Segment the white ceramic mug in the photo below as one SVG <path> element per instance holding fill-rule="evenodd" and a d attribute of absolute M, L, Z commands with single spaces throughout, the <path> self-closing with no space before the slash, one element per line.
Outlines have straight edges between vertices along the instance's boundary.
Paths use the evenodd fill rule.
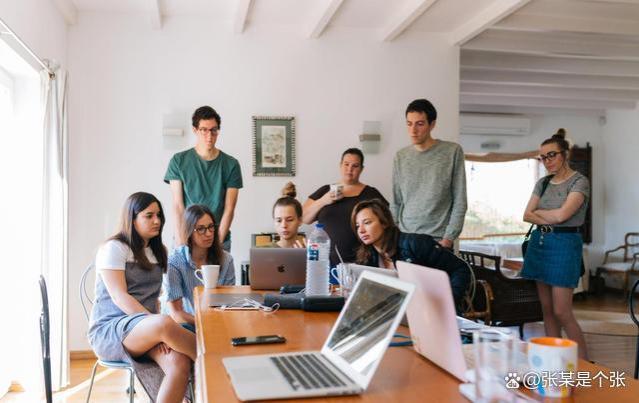
<path fill-rule="evenodd" d="M 330 192 L 336 199 L 340 199 L 343 198 L 343 185 L 338 183 L 336 183 L 330 185 Z"/>
<path fill-rule="evenodd" d="M 195 270 L 195 276 L 203 283 L 205 288 L 209 289 L 212 288 L 216 288 L 219 276 L 220 266 L 218 265 L 202 265 L 200 269 Z"/>
<path fill-rule="evenodd" d="M 528 348 L 528 361 L 531 371 L 537 373 L 539 382 L 535 387 L 535 391 L 540 395 L 546 397 L 565 397 L 570 396 L 572 389 L 569 382 L 550 382 L 550 379 L 561 379 L 565 380 L 565 376 L 571 375 L 573 382 L 577 371 L 578 355 L 578 344 L 572 340 L 553 337 L 537 337 L 529 339 Z"/>

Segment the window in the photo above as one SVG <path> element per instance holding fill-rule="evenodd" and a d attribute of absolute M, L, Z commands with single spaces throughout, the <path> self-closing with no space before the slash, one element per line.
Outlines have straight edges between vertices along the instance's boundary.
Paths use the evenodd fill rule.
<path fill-rule="evenodd" d="M 0 200 L 0 221 L 4 230 L 0 235 L 3 254 L 3 268 L 0 272 L 0 304 L 3 308 L 3 320 L 10 325 L 5 327 L 0 335 L 0 396 L 5 392 L 7 383 L 18 382 L 28 392 L 37 393 L 43 372 L 33 370 L 40 367 L 40 343 L 37 323 L 40 310 L 40 299 L 37 284 L 37 276 L 40 270 L 41 249 L 42 171 L 43 142 L 41 132 L 42 121 L 40 94 L 40 81 L 38 73 L 0 39 L 0 172 L 3 172 L 3 196 Z"/>
<path fill-rule="evenodd" d="M 529 227 L 528 223 L 523 222 L 522 217 L 536 181 L 540 178 L 540 164 L 535 160 L 528 159 L 505 162 L 476 162 L 466 161 L 468 208 L 461 239 L 479 239 L 515 236 L 520 239 L 518 234 L 525 233 Z"/>

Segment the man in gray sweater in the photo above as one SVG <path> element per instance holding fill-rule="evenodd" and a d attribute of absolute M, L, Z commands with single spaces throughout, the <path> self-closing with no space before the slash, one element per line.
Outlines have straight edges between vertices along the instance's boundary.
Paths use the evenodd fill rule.
<path fill-rule="evenodd" d="M 460 144 L 436 139 L 431 136 L 431 131 L 435 128 L 437 115 L 435 107 L 427 99 L 419 99 L 410 103 L 406 110 L 407 131 L 413 144 L 398 151 L 395 156 L 393 166 L 393 200 L 391 204 L 391 210 L 401 232 L 426 234 L 436 238 L 443 247 L 451 248 L 462 231 L 467 205 L 464 154 Z"/>

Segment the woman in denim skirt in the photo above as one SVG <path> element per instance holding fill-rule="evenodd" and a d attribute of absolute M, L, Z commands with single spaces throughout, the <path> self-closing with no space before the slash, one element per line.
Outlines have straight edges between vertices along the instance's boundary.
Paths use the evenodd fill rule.
<path fill-rule="evenodd" d="M 543 313 L 546 336 L 561 337 L 562 328 L 569 338 L 577 342 L 580 357 L 586 359 L 587 353 L 585 341 L 580 327 L 573 313 L 572 305 L 573 291 L 577 286 L 581 274 L 582 254 L 583 244 L 580 229 L 584 222 L 590 194 L 590 185 L 586 177 L 570 168 L 569 163 L 570 146 L 565 137 L 565 129 L 559 129 L 557 133 L 541 144 L 539 159 L 552 176 L 544 192 L 543 189 L 544 177 L 538 181 L 524 213 L 524 221 L 535 224 L 524 259 L 522 276 L 536 281 Z"/>

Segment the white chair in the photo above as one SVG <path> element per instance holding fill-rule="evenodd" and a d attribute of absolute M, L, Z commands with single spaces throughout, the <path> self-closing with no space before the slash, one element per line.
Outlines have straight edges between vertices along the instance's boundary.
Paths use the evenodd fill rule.
<path fill-rule="evenodd" d="M 134 403 L 134 398 L 135 392 L 134 388 L 135 378 L 135 368 L 130 364 L 123 361 L 108 361 L 98 359 L 94 365 L 93 368 L 86 402 L 89 403 L 95 376 L 98 365 L 109 368 L 118 369 L 123 369 L 129 371 L 130 377 L 130 381 L 128 389 L 130 403 Z M 93 305 L 93 301 L 90 296 L 86 288 L 87 277 L 94 268 L 94 264 L 90 264 L 83 273 L 80 280 L 80 300 L 87 322 L 89 321 L 89 309 L 88 305 Z M 193 380 L 192 377 L 189 382 L 189 390 L 191 401 L 195 401 L 195 396 Z"/>
<path fill-rule="evenodd" d="M 86 401 L 88 403 L 91 395 L 95 376 L 98 365 L 108 368 L 119 369 L 123 369 L 129 371 L 129 375 L 130 381 L 128 390 L 130 403 L 134 403 L 134 396 L 135 392 L 134 388 L 135 378 L 135 371 L 132 365 L 123 361 L 109 361 L 98 359 L 97 360 L 93 367 L 91 377 L 89 388 Z M 94 269 L 94 265 L 90 264 L 84 271 L 80 280 L 80 300 L 87 322 L 89 321 L 89 309 L 88 305 L 93 305 L 93 301 L 89 295 L 86 288 L 86 281 L 89 274 Z"/>
<path fill-rule="evenodd" d="M 613 249 L 606 251 L 603 263 L 597 268 L 596 275 L 600 276 L 603 274 L 618 276 L 622 277 L 624 295 L 628 294 L 630 274 L 639 274 L 639 265 L 637 261 L 639 258 L 639 232 L 630 232 L 625 235 L 623 244 Z M 618 257 L 615 261 L 610 255 L 623 250 L 623 258 L 621 261 Z"/>

